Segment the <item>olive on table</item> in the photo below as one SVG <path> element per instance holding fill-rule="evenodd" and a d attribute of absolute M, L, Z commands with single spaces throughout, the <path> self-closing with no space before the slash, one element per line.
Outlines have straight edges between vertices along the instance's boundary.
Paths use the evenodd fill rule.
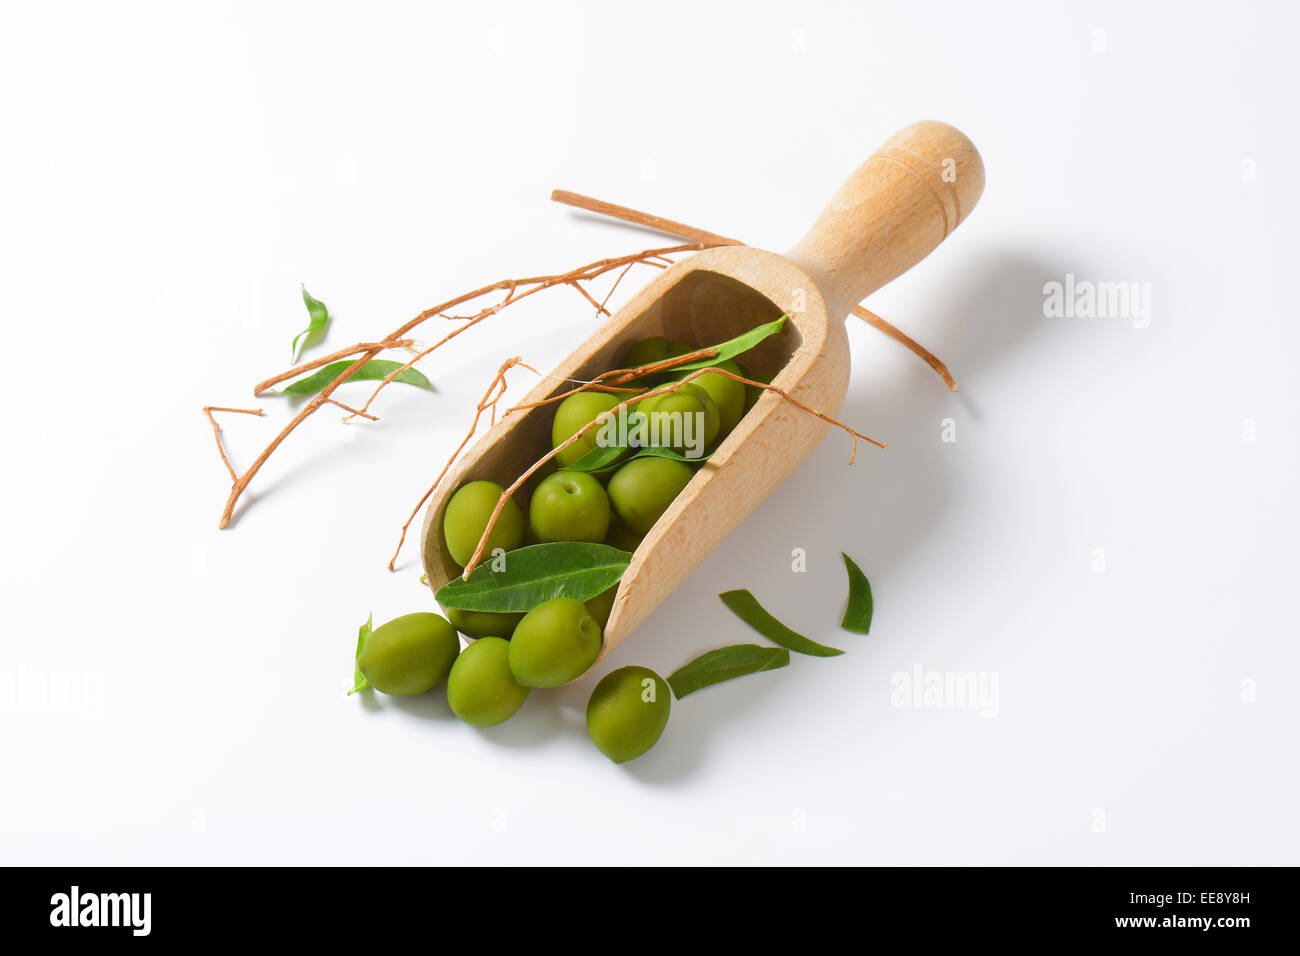
<path fill-rule="evenodd" d="M 458 489 L 448 502 L 443 519 L 443 529 L 448 551 L 453 560 L 462 567 L 468 564 L 505 488 L 491 481 L 478 480 L 469 482 Z M 498 548 L 509 551 L 520 546 L 525 538 L 526 524 L 522 510 L 512 497 L 504 505 L 485 547 L 484 556 L 489 555 Z"/>
<path fill-rule="evenodd" d="M 485 727 L 502 723 L 518 712 L 531 690 L 516 681 L 509 667 L 509 641 L 491 635 L 478 640 L 469 645 L 455 661 L 448 676 L 447 697 L 452 711 L 463 721 L 474 726 Z"/>
<path fill-rule="evenodd" d="M 572 598 L 560 597 L 545 602 L 527 613 L 516 628 L 509 647 L 509 666 L 519 684 L 531 687 L 552 687 L 564 684 L 582 675 L 594 663 L 600 652 L 602 637 L 601 627 L 583 602 Z"/>
<path fill-rule="evenodd" d="M 396 618 L 374 629 L 358 658 L 357 666 L 370 685 L 382 693 L 393 695 L 417 695 L 428 691 L 446 678 L 460 649 L 460 642 L 456 631 L 446 619 L 434 613 L 418 612 Z"/>
<path fill-rule="evenodd" d="M 610 507 L 606 490 L 594 476 L 583 472 L 559 471 L 543 480 L 537 487 L 530 502 L 529 522 L 532 533 L 539 542 L 570 541 L 603 542 L 609 529 Z"/>
<path fill-rule="evenodd" d="M 645 457 L 631 460 L 618 469 L 611 478 L 608 487 L 608 494 L 615 513 L 626 528 L 637 534 L 646 534 L 690 480 L 694 473 L 688 465 L 680 461 L 661 457 Z"/>
<path fill-rule="evenodd" d="M 604 677 L 595 688 L 588 702 L 586 717 L 589 734 L 596 747 L 613 762 L 622 763 L 639 757 L 653 747 L 662 734 L 668 721 L 671 704 L 671 693 L 667 683 L 652 670 L 637 666 L 627 666 L 614 671 Z"/>
<path fill-rule="evenodd" d="M 621 403 L 624 399 L 610 393 L 585 390 L 570 395 L 559 403 L 552 424 L 552 448 L 556 448 L 602 414 L 611 410 Z M 562 466 L 572 465 L 596 447 L 597 438 L 601 430 L 599 426 L 592 429 L 557 454 L 554 459 Z"/>

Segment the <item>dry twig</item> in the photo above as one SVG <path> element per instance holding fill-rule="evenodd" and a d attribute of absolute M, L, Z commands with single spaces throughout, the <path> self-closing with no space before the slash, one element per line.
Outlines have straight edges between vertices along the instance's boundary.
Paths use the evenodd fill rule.
<path fill-rule="evenodd" d="M 237 474 L 225 452 L 214 410 L 262 415 L 261 410 L 204 407 L 204 411 L 213 428 L 220 456 L 233 481 L 218 527 L 227 528 L 242 493 L 276 449 L 302 423 L 327 403 L 348 411 L 345 421 L 355 416 L 378 420 L 369 410 L 381 391 L 402 373 L 458 335 L 518 300 L 560 284 L 574 287 L 600 314 L 609 315 L 607 304 L 623 278 L 637 263 L 667 269 L 674 254 L 745 243 L 682 223 L 563 190 L 553 191 L 553 200 L 689 240 L 685 243 L 592 262 L 566 273 L 498 281 L 423 311 L 382 339 L 358 343 L 292 367 L 255 385 L 253 394 L 260 395 L 276 385 L 341 360 L 354 359 L 328 386 L 314 396 L 263 450 L 245 471 Z M 361 408 L 350 407 L 332 397 L 335 390 L 355 375 L 368 362 L 385 351 L 407 348 L 414 356 L 381 380 Z M 497 402 L 505 391 L 504 374 L 512 366 L 525 364 L 517 357 L 503 364 L 478 406 L 471 430 L 402 528 L 402 542 L 413 519 L 471 438 L 484 410 L 495 423 Z M 859 305 L 852 312 L 915 352 L 942 377 L 952 391 L 958 388 L 942 362 L 907 335 Z M 693 360 L 682 356 L 643 370 L 618 370 L 578 387 L 607 391 L 630 391 L 624 385 L 638 375 Z M 417 351 L 409 333 L 434 316 L 461 323 L 429 347 Z M 776 392 L 810 413 L 848 431 L 855 439 L 867 437 L 794 400 L 780 389 L 717 370 L 743 382 Z M 599 302 L 581 285 L 616 269 L 621 270 L 605 297 Z M 449 315 L 447 311 L 496 292 L 505 292 L 500 300 L 470 315 Z M 506 413 L 529 407 L 517 406 Z M 546 401 L 558 401 L 563 394 Z"/>
<path fill-rule="evenodd" d="M 537 374 L 537 370 L 523 361 L 519 355 L 507 360 L 502 364 L 477 405 L 473 420 L 465 437 L 454 451 L 432 484 L 417 503 L 403 526 L 397 545 L 388 565 L 390 571 L 395 570 L 395 563 L 405 540 L 409 528 L 421 509 L 436 489 L 462 451 L 473 437 L 484 412 L 490 409 L 492 413 L 491 420 L 495 424 L 495 410 L 497 403 L 506 391 L 506 373 L 515 366 L 521 366 Z"/>
<path fill-rule="evenodd" d="M 507 306 L 545 289 L 560 285 L 573 285 L 585 293 L 578 284 L 588 282 L 609 272 L 652 259 L 705 248 L 703 243 L 691 242 L 594 261 L 567 273 L 502 280 L 464 294 L 421 312 L 384 338 L 376 341 L 358 343 L 324 357 L 305 362 L 267 379 L 255 386 L 255 394 L 259 394 L 277 384 L 338 360 L 355 357 L 354 361 L 320 392 L 316 394 L 272 440 L 244 472 L 232 474 L 233 484 L 219 523 L 220 529 L 228 526 L 239 498 L 270 456 L 293 431 L 325 404 L 340 404 L 331 397 L 335 390 L 358 372 L 365 364 L 385 351 L 411 346 L 410 332 L 429 319 L 438 316 L 460 320 L 458 327 L 393 371 L 380 382 L 364 406 L 350 413 L 372 418 L 368 410 L 377 395 L 401 373 L 444 344 Z M 506 292 L 504 298 L 468 317 L 452 317 L 444 314 L 450 309 L 500 291 Z"/>
<path fill-rule="evenodd" d="M 692 239 L 714 245 L 743 245 L 744 243 L 657 216 L 564 190 L 554 190 L 551 197 L 554 201 L 643 226 L 677 237 Z M 917 354 L 940 376 L 951 391 L 957 391 L 957 385 L 943 362 L 905 333 L 859 304 L 852 309 L 852 313 Z"/>
<path fill-rule="evenodd" d="M 233 482 L 238 480 L 238 476 L 230 462 L 222 444 L 220 427 L 212 413 L 217 412 L 225 412 L 247 414 L 259 416 L 263 414 L 262 409 L 248 409 L 214 406 L 204 406 L 202 410 L 211 424 L 221 460 L 229 473 Z"/>

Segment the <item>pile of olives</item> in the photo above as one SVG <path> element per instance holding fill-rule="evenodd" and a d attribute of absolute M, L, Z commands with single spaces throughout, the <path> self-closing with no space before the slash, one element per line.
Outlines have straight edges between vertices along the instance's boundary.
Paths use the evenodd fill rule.
<path fill-rule="evenodd" d="M 455 715 L 473 726 L 491 726 L 507 720 L 521 708 L 532 689 L 561 686 L 583 675 L 598 659 L 617 586 L 586 602 L 556 597 L 525 613 L 509 614 L 446 609 L 447 619 L 432 613 L 408 614 L 374 629 L 357 663 L 373 688 L 388 694 L 421 694 L 446 681 L 448 702 Z M 632 552 L 691 479 L 699 463 L 664 457 L 630 457 L 605 476 L 568 469 L 598 446 L 599 426 L 559 452 L 553 460 L 559 465 L 534 486 L 526 511 L 513 497 L 505 503 L 484 549 L 485 556 L 533 543 L 563 541 L 601 542 Z M 649 433 L 675 437 L 669 446 L 685 457 L 705 458 L 728 435 L 761 392 L 724 375 L 707 373 L 636 404 L 633 414 L 644 416 Z M 664 680 L 646 668 L 626 667 L 608 674 L 593 691 L 587 710 L 588 733 L 599 750 L 616 763 L 632 759 L 653 747 L 667 723 L 671 694 Z M 479 480 L 462 485 L 449 500 L 442 520 L 446 551 L 462 568 L 469 562 L 504 489 L 493 481 Z M 553 449 L 633 394 L 586 391 L 571 394 L 557 404 L 551 431 Z M 656 336 L 639 342 L 625 355 L 622 368 L 636 368 L 692 351 L 687 344 Z M 690 374 L 671 371 L 645 377 L 635 384 L 656 389 Z M 744 376 L 739 365 L 725 360 L 718 366 Z M 461 653 L 457 630 L 473 641 Z M 693 415 L 691 428 L 673 427 Z"/>

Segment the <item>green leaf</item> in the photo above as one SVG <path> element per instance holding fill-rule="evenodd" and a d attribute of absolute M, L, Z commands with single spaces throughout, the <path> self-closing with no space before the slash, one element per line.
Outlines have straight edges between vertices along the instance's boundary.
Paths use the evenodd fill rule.
<path fill-rule="evenodd" d="M 371 687 L 369 683 L 359 668 L 359 659 L 372 632 L 373 622 L 373 613 L 359 629 L 357 646 L 354 661 L 354 687 L 348 691 L 348 696 Z"/>
<path fill-rule="evenodd" d="M 677 670 L 666 679 L 675 697 L 680 699 L 702 688 L 739 677 L 787 666 L 790 659 L 789 650 L 750 644 L 741 644 L 720 648 L 704 653 Z"/>
<path fill-rule="evenodd" d="M 281 391 L 282 395 L 301 397 L 316 394 L 329 385 L 345 370 L 353 364 L 355 360 L 343 360 L 326 366 L 306 378 L 295 381 Z M 372 359 L 360 368 L 348 381 L 375 381 L 385 379 L 389 374 L 402 367 L 405 363 L 392 360 Z M 431 387 L 429 379 L 412 366 L 404 370 L 395 377 L 394 381 L 424 387 Z"/>
<path fill-rule="evenodd" d="M 820 644 L 791 630 L 766 611 L 748 590 L 732 590 L 718 595 L 724 604 L 747 624 L 774 643 L 793 651 L 811 656 L 828 657 L 843 654 L 842 650 Z"/>
<path fill-rule="evenodd" d="M 309 326 L 294 338 L 292 345 L 294 361 L 298 357 L 300 340 L 304 348 L 319 342 L 323 337 L 329 321 L 328 310 L 324 303 L 311 296 L 303 284 L 302 289 L 302 297 L 309 314 Z"/>
<path fill-rule="evenodd" d="M 536 544 L 507 552 L 497 559 L 487 556 L 466 581 L 458 578 L 438 589 L 434 599 L 445 608 L 496 613 L 526 613 L 546 601 L 559 597 L 569 597 L 581 601 L 590 600 L 616 584 L 631 561 L 632 554 L 603 544 L 567 541 Z M 503 564 L 503 570 L 492 569 L 499 559 Z"/>
<path fill-rule="evenodd" d="M 628 449 L 622 445 L 595 446 L 571 465 L 563 466 L 559 470 L 575 471 L 592 473 L 601 471 L 622 464 L 621 458 Z"/>
<path fill-rule="evenodd" d="M 787 317 L 784 315 L 772 322 L 758 326 L 739 336 L 714 347 L 718 352 L 715 356 L 676 366 L 669 370 L 672 374 L 710 367 L 744 353 L 759 343 L 782 329 Z"/>
<path fill-rule="evenodd" d="M 626 458 L 620 457 L 629 449 L 624 446 L 597 446 L 571 465 L 560 467 L 560 471 L 579 471 L 595 474 L 613 470 L 636 458 L 656 457 L 667 458 L 689 464 L 697 464 L 708 460 L 709 455 L 694 458 L 683 455 L 671 448 L 660 446 L 648 446 L 638 449 L 636 453 Z"/>
<path fill-rule="evenodd" d="M 844 630 L 861 634 L 869 634 L 874 608 L 871 587 L 868 579 L 855 562 L 847 554 L 842 553 L 849 579 L 849 595 L 846 609 L 841 625 Z"/>

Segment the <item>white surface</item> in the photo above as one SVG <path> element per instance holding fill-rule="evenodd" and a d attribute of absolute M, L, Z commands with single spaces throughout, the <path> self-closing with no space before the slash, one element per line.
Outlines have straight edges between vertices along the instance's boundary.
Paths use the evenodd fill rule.
<path fill-rule="evenodd" d="M 1196 12 L 1181 4 L 663 4 L 210 5 L 6 4 L 0 29 L 0 321 L 4 324 L 3 656 L 0 660 L 0 859 L 8 863 L 466 862 L 1297 863 L 1296 542 L 1295 261 L 1295 13 L 1285 5 L 1239 4 Z M 868 302 L 947 359 L 962 387 L 954 396 L 914 357 L 860 322 L 851 327 L 854 375 L 842 418 L 890 444 L 847 465 L 848 443 L 836 433 L 610 661 L 670 671 L 700 650 L 753 637 L 714 596 L 745 586 L 792 626 L 849 652 L 715 688 L 679 703 L 657 749 L 622 769 L 605 762 L 584 737 L 585 686 L 535 697 L 514 721 L 486 733 L 458 725 L 436 693 L 418 701 L 346 699 L 357 624 L 427 607 L 413 548 L 395 575 L 383 569 L 404 516 L 466 427 L 472 404 L 501 360 L 514 354 L 547 369 L 596 325 L 581 298 L 559 289 L 468 334 L 425 364 L 437 394 L 393 387 L 375 425 L 343 426 L 324 413 L 294 435 L 257 479 L 231 531 L 215 530 L 227 483 L 200 405 L 251 405 L 251 383 L 287 366 L 289 341 L 305 323 L 300 280 L 336 315 L 326 348 L 385 332 L 430 304 L 498 277 L 553 271 L 660 241 L 548 203 L 551 188 L 568 187 L 780 249 L 793 244 L 842 178 L 900 125 L 929 116 L 958 124 L 984 152 L 989 184 L 978 211 L 935 255 Z M 1043 318 L 1043 284 L 1066 277 L 1150 282 L 1153 320 Z M 914 669 L 997 675 L 997 713 L 893 707 L 891 675 Z M 844 549 L 870 574 L 879 608 L 869 638 L 840 633 Z M 268 419 L 223 418 L 233 460 L 246 465 L 289 415 L 283 400 L 264 398 Z M 791 549 L 807 549 L 808 573 L 791 573 Z"/>

